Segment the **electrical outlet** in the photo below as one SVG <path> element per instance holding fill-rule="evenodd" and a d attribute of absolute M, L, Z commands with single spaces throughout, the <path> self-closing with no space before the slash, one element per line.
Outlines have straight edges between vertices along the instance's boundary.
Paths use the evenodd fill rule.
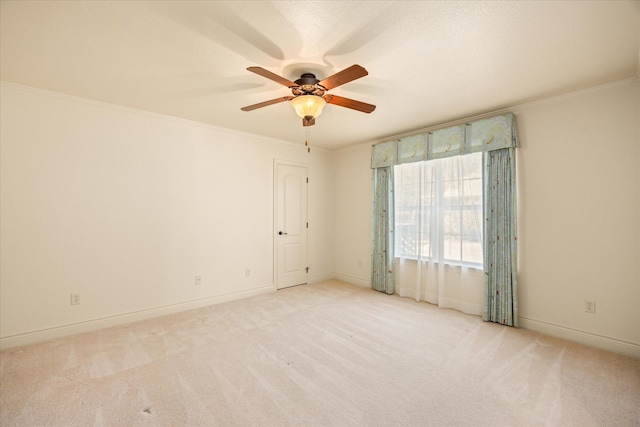
<path fill-rule="evenodd" d="M 585 304 L 585 312 L 590 313 L 595 313 L 595 301 L 586 301 Z"/>
<path fill-rule="evenodd" d="M 246 268 L 248 269 L 245 269 L 245 277 L 249 277 L 251 272 L 250 273 L 250 269 Z"/>
<path fill-rule="evenodd" d="M 71 294 L 70 303 L 72 305 L 76 305 L 80 304 L 80 294 Z"/>
<path fill-rule="evenodd" d="M 202 276 L 195 276 L 195 284 L 196 286 L 200 286 L 202 283 Z"/>

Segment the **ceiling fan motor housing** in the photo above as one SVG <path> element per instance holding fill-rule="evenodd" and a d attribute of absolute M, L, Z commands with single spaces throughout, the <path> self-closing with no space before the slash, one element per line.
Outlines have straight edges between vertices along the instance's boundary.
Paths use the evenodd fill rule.
<path fill-rule="evenodd" d="M 299 86 L 291 88 L 293 95 L 297 96 L 304 95 L 310 95 L 323 96 L 326 89 L 319 85 L 319 81 L 314 74 L 310 73 L 303 73 L 300 79 L 294 81 Z"/>
<path fill-rule="evenodd" d="M 303 85 L 314 85 L 318 83 L 319 83 L 319 81 L 314 74 L 310 73 L 305 73 L 303 74 L 302 74 L 300 79 L 296 80 L 295 83 L 302 86 Z"/>

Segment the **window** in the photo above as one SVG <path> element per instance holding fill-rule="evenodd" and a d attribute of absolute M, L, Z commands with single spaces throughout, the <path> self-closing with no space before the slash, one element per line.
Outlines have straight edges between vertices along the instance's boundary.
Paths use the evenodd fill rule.
<path fill-rule="evenodd" d="M 481 268 L 483 263 L 483 245 L 482 241 L 483 211 L 482 152 L 466 155 L 413 163 L 407 163 L 394 166 L 395 228 L 395 253 L 397 257 L 424 260 Z"/>

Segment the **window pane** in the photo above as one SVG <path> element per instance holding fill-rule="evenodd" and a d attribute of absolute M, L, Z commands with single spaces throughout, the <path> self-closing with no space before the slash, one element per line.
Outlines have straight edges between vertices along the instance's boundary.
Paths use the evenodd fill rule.
<path fill-rule="evenodd" d="M 461 156 L 459 156 L 463 165 L 464 173 L 465 178 L 475 178 L 482 179 L 482 152 Z"/>
<path fill-rule="evenodd" d="M 443 230 L 444 234 L 448 235 L 452 234 L 459 235 L 461 231 L 460 226 L 460 210 L 447 209 L 449 210 L 444 211 L 443 224 L 444 225 Z"/>
<path fill-rule="evenodd" d="M 475 264 L 482 267 L 483 259 L 482 242 L 473 241 L 465 240 L 462 246 L 462 257 L 465 262 L 471 264 Z"/>
<path fill-rule="evenodd" d="M 461 261 L 461 241 L 459 236 L 455 235 L 444 235 L 444 260 L 449 261 Z"/>
<path fill-rule="evenodd" d="M 396 184 L 394 189 L 395 205 L 395 248 L 396 256 L 411 258 L 416 258 L 418 251 L 418 240 L 420 204 L 420 191 L 422 168 L 421 163 L 412 163 L 394 167 L 395 180 Z"/>

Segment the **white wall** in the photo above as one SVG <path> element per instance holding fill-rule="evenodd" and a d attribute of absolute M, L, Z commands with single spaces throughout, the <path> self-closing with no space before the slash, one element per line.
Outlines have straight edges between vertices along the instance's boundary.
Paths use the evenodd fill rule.
<path fill-rule="evenodd" d="M 308 155 L 305 147 L 156 115 L 9 84 L 2 84 L 0 112 L 1 170 L 0 237 L 0 344 L 5 347 L 273 290 L 273 159 L 292 161 L 309 165 L 309 204 L 311 281 L 333 274 L 332 246 L 333 208 L 330 153 L 316 148 Z M 81 305 L 70 306 L 71 293 L 80 293 Z M 202 286 L 194 286 L 195 275 L 202 275 Z"/>
<path fill-rule="evenodd" d="M 520 236 L 520 312 L 523 326 L 565 337 L 573 337 L 587 343 L 640 357 L 640 277 L 638 268 L 640 201 L 639 193 L 640 137 L 637 126 L 640 119 L 640 85 L 635 81 L 600 88 L 515 109 L 518 120 L 522 146 L 518 153 L 520 215 L 519 220 Z M 586 299 L 596 301 L 596 314 L 585 313 L 584 307 Z"/>
<path fill-rule="evenodd" d="M 335 152 L 334 165 L 334 181 L 335 231 L 333 235 L 334 243 L 334 261 L 336 277 L 342 280 L 356 285 L 370 287 L 371 271 L 371 258 L 372 244 L 371 240 L 372 226 L 372 173 L 370 168 L 371 144 Z"/>
<path fill-rule="evenodd" d="M 640 358 L 640 276 L 638 267 L 640 230 L 640 90 L 637 79 L 514 108 L 518 122 L 521 147 L 518 151 L 520 252 L 519 281 L 519 312 L 522 326 Z M 355 284 L 369 283 L 371 178 L 369 166 L 370 145 L 363 145 L 336 153 L 336 231 L 336 274 Z M 596 314 L 588 314 L 583 310 L 586 299 L 596 301 Z M 367 258 L 367 269 L 358 270 L 354 267 L 360 258 Z"/>

